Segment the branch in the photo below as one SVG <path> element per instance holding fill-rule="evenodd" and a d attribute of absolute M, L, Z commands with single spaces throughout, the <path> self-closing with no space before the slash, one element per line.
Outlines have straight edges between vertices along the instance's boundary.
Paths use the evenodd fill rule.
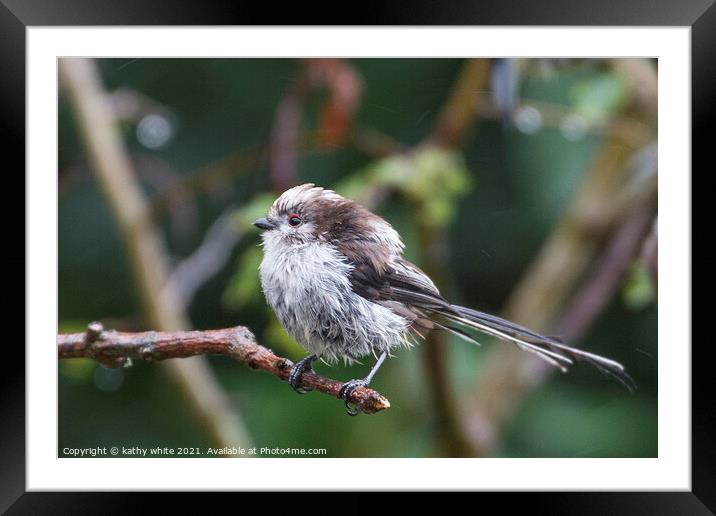
<path fill-rule="evenodd" d="M 567 341 L 574 341 L 582 337 L 596 318 L 602 313 L 621 285 L 623 278 L 638 255 L 651 228 L 657 209 L 657 179 L 655 173 L 652 182 L 632 209 L 627 213 L 595 267 L 589 279 L 582 285 L 560 317 L 555 326 L 555 333 Z"/>
<path fill-rule="evenodd" d="M 474 456 L 476 452 L 465 430 L 459 410 L 459 404 L 448 370 L 449 358 L 445 332 L 431 331 L 426 337 L 423 347 L 424 367 L 432 397 L 431 401 L 436 422 L 435 439 L 441 456 L 460 457 Z M 420 244 L 423 270 L 439 285 L 445 283 L 444 273 L 449 267 L 446 253 L 447 245 L 446 230 L 429 227 L 418 222 Z"/>
<path fill-rule="evenodd" d="M 489 59 L 472 59 L 467 61 L 461 70 L 459 76 L 438 116 L 436 124 L 430 139 L 431 142 L 441 146 L 454 147 L 460 144 L 475 121 L 476 117 L 475 99 L 477 93 L 487 88 L 489 77 Z"/>
<path fill-rule="evenodd" d="M 329 95 L 320 106 L 318 126 L 311 138 L 319 149 L 339 147 L 344 144 L 350 133 L 350 129 L 360 98 L 362 84 L 359 76 L 350 64 L 341 59 L 331 58 L 317 58 L 304 60 L 301 68 L 277 108 L 271 133 L 269 164 L 269 175 L 272 188 L 277 192 L 281 192 L 296 184 L 298 173 L 297 165 L 299 149 L 301 145 L 301 127 L 310 94 L 320 86 L 328 89 Z"/>
<path fill-rule="evenodd" d="M 651 231 L 645 239 L 642 246 L 640 254 L 640 259 L 647 269 L 655 286 L 658 284 L 658 244 L 657 217 L 655 216 L 651 226 Z"/>
<path fill-rule="evenodd" d="M 176 265 L 169 279 L 170 288 L 178 298 L 179 303 L 186 309 L 190 304 L 196 293 L 204 284 L 221 270 L 230 258 L 233 250 L 238 244 L 243 235 L 234 222 L 234 207 L 229 207 L 211 225 L 199 247 L 189 256 Z"/>
<path fill-rule="evenodd" d="M 290 360 L 277 356 L 270 350 L 258 344 L 253 334 L 246 328 L 241 326 L 219 330 L 160 332 L 154 331 L 134 333 L 105 330 L 99 322 L 91 322 L 86 332 L 70 334 L 62 334 L 57 337 L 59 359 L 82 358 L 91 358 L 109 367 L 122 367 L 131 359 L 147 361 L 160 361 L 175 358 L 183 358 L 200 355 L 219 355 L 226 356 L 243 363 L 252 369 L 263 370 L 286 382 L 293 365 Z M 389 401 L 375 390 L 360 386 L 351 393 L 349 401 L 355 404 L 366 414 L 372 414 L 391 407 Z M 299 387 L 311 389 L 336 397 L 343 383 L 308 371 L 300 377 Z"/>
<path fill-rule="evenodd" d="M 274 190 L 281 192 L 295 184 L 297 175 L 297 155 L 299 143 L 300 129 L 306 102 L 310 89 L 310 83 L 307 65 L 301 65 L 301 69 L 277 107 L 271 132 L 270 140 L 269 173 L 270 182 Z"/>

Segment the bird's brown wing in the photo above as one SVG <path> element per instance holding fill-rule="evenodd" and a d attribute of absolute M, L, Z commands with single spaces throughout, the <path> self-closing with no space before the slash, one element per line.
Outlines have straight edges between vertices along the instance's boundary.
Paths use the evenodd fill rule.
<path fill-rule="evenodd" d="M 428 276 L 418 267 L 405 259 L 399 258 L 382 272 L 378 272 L 367 262 L 352 262 L 353 268 L 350 280 L 354 291 L 372 302 L 385 302 L 402 303 L 412 309 L 417 309 L 429 317 L 441 316 L 453 319 L 459 318 L 469 320 L 474 319 L 519 338 L 543 340 L 558 343 L 558 339 L 545 337 L 526 328 L 501 318 L 449 303 L 440 293 Z"/>
<path fill-rule="evenodd" d="M 379 272 L 366 261 L 352 261 L 353 268 L 350 280 L 354 291 L 358 294 L 373 302 L 394 302 L 401 303 L 410 307 L 429 311 L 438 310 L 450 311 L 450 303 L 444 299 L 430 279 L 418 267 L 404 259 L 399 258 L 394 260 L 390 266 Z"/>

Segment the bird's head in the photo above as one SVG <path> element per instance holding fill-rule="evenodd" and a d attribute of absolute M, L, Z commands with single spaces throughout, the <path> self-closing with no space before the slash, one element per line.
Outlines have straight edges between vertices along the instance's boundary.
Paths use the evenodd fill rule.
<path fill-rule="evenodd" d="M 332 191 L 308 183 L 288 189 L 273 203 L 266 217 L 255 221 L 254 225 L 263 230 L 263 239 L 265 244 L 269 242 L 296 245 L 315 242 L 324 242 L 332 244 L 347 254 L 357 245 L 380 245 L 386 254 L 401 253 L 403 245 L 397 232 L 384 220 L 359 204 Z"/>

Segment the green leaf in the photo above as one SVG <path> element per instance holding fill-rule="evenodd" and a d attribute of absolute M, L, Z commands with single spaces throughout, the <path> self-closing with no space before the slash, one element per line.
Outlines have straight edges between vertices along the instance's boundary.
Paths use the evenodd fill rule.
<path fill-rule="evenodd" d="M 609 116 L 620 108 L 628 100 L 628 86 L 623 78 L 612 73 L 603 73 L 582 81 L 573 86 L 570 93 L 573 100 L 573 106 L 576 113 L 584 117 L 589 124 L 599 124 L 604 122 Z"/>
<path fill-rule="evenodd" d="M 444 227 L 452 221 L 456 211 L 456 200 L 467 193 L 471 187 L 470 174 L 466 167 L 462 156 L 454 151 L 437 147 L 421 147 L 411 154 L 392 156 L 378 161 L 353 175 L 350 179 L 343 182 L 337 190 L 346 195 L 361 202 L 371 198 L 371 193 L 377 188 L 388 189 L 405 196 L 417 209 L 417 215 L 423 224 L 432 227 Z"/>
<path fill-rule="evenodd" d="M 229 309 L 236 311 L 252 303 L 260 301 L 260 296 L 261 290 L 258 269 L 262 260 L 262 250 L 256 246 L 248 249 L 239 258 L 238 264 L 235 272 L 224 291 L 222 299 L 222 304 Z"/>
<path fill-rule="evenodd" d="M 626 283 L 622 291 L 624 303 L 631 309 L 636 310 L 644 308 L 655 300 L 655 288 L 648 270 L 642 262 L 635 262 L 632 266 Z"/>
<path fill-rule="evenodd" d="M 95 368 L 97 364 L 94 360 L 87 358 L 74 358 L 72 359 L 61 360 L 59 370 L 62 377 L 79 384 L 90 383 L 92 380 Z"/>
<path fill-rule="evenodd" d="M 264 332 L 263 345 L 275 350 L 280 350 L 280 354 L 285 354 L 294 361 L 298 360 L 307 355 L 307 351 L 305 350 L 289 336 L 274 315 L 271 319 L 270 323 Z"/>

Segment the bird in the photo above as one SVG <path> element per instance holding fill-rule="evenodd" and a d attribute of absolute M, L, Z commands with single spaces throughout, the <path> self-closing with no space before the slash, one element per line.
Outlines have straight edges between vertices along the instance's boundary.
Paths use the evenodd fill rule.
<path fill-rule="evenodd" d="M 367 376 L 344 382 L 338 395 L 345 403 L 349 415 L 357 415 L 361 410 L 349 402 L 352 392 L 359 387 L 369 385 L 379 368 L 396 348 L 409 347 L 424 339 L 428 331 L 445 331 L 473 344 L 479 344 L 473 333 L 484 334 L 512 344 L 563 371 L 577 361 L 585 362 L 614 377 L 631 389 L 633 382 L 619 362 L 566 345 L 559 337 L 546 336 L 499 317 L 454 304 L 443 297 L 429 276 L 403 256 L 404 245 L 398 232 L 385 220 L 360 204 L 329 189 L 307 183 L 286 190 L 272 204 L 266 216 L 252 223 L 261 230 L 263 256 L 259 269 L 262 291 L 285 331 L 310 354 L 292 366 L 287 382 L 301 395 L 309 391 L 299 385 L 302 374 L 311 370 L 318 359 L 330 364 L 342 359 L 348 365 L 372 354 L 377 359 Z"/>

